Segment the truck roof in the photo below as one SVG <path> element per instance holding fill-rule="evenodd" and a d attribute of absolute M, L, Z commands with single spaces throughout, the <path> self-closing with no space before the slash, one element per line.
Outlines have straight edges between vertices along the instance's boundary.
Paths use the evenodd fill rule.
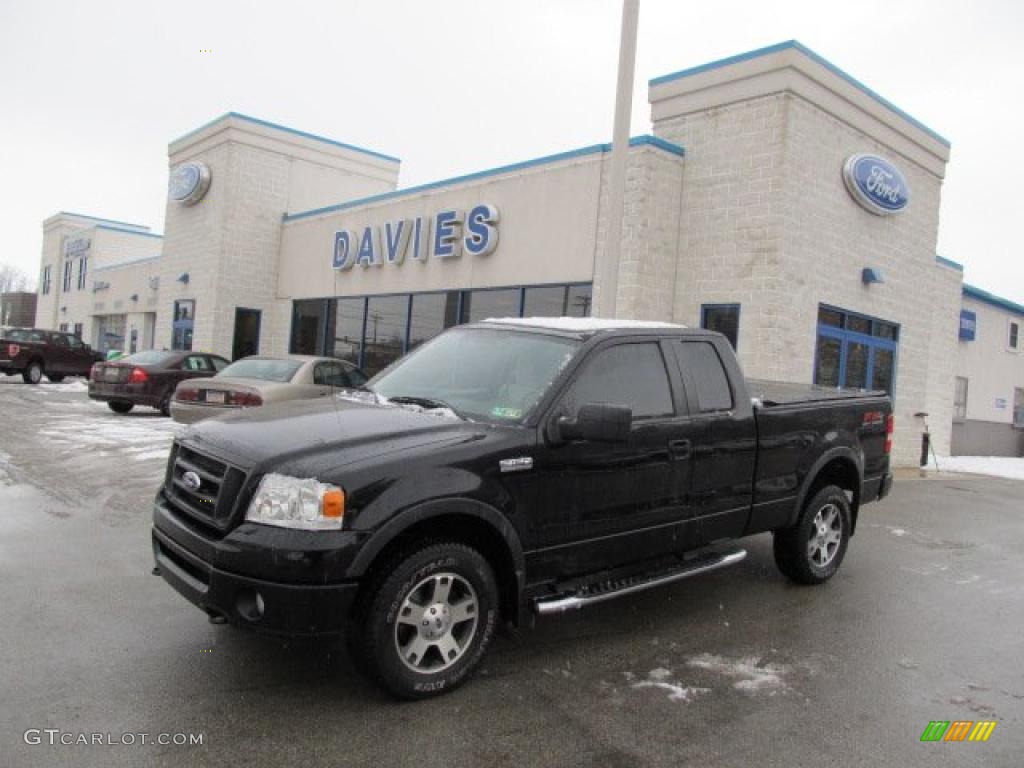
<path fill-rule="evenodd" d="M 686 329 L 684 325 L 663 322 L 609 318 L 587 317 L 506 317 L 504 318 L 488 318 L 481 322 L 488 324 L 557 331 L 580 334 L 591 334 L 602 331 L 648 329 L 675 330 Z"/>

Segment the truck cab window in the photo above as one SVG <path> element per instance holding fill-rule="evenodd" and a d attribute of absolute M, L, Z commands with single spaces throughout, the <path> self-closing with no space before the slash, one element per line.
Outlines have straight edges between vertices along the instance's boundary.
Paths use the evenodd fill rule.
<path fill-rule="evenodd" d="M 632 408 L 634 418 L 673 416 L 674 409 L 667 371 L 659 346 L 656 342 L 622 344 L 599 351 L 587 362 L 583 372 L 574 384 L 566 402 L 569 413 L 574 413 L 581 404 L 594 403 L 625 405 Z"/>
<path fill-rule="evenodd" d="M 712 344 L 705 342 L 685 342 L 678 344 L 681 365 L 684 375 L 695 390 L 697 409 L 702 412 L 728 410 L 733 407 L 733 399 L 727 376 L 720 359 Z"/>

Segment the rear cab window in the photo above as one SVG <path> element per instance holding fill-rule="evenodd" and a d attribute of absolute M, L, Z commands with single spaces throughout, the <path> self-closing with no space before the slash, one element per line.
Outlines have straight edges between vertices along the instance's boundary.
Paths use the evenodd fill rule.
<path fill-rule="evenodd" d="M 723 364 L 713 344 L 703 341 L 678 341 L 672 343 L 677 355 L 681 373 L 688 390 L 692 411 L 702 413 L 731 410 L 734 405 L 734 398 L 728 377 Z"/>

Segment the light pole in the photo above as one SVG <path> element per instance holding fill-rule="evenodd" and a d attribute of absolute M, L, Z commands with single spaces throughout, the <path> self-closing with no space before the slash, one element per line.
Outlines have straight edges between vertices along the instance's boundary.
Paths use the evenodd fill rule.
<path fill-rule="evenodd" d="M 617 310 L 617 288 L 621 246 L 627 159 L 629 150 L 629 138 L 637 37 L 639 0 L 624 0 L 623 4 L 613 138 L 609 179 L 608 214 L 609 218 L 606 241 L 601 263 L 597 265 L 595 270 L 600 276 L 597 315 L 605 317 L 615 317 Z"/>

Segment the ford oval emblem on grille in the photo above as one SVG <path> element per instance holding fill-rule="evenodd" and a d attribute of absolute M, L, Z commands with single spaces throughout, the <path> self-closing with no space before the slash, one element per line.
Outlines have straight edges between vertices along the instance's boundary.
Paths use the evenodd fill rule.
<path fill-rule="evenodd" d="M 201 486 L 201 479 L 197 473 L 193 471 L 188 471 L 183 474 L 182 479 L 183 483 L 190 491 L 195 492 L 199 490 Z"/>

